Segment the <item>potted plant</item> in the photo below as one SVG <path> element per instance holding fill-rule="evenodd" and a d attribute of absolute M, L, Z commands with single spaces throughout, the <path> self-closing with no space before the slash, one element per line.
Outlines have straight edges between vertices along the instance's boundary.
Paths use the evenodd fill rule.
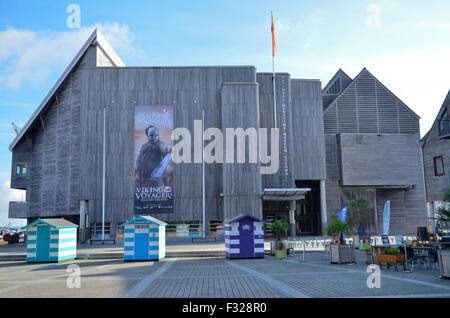
<path fill-rule="evenodd" d="M 376 256 L 377 258 L 377 262 L 381 269 L 382 263 L 386 263 L 387 267 L 390 268 L 390 264 L 394 264 L 395 269 L 397 272 L 397 263 L 402 263 L 403 265 L 404 270 L 406 270 L 405 258 L 405 254 L 400 254 L 398 248 L 385 248 L 383 253 L 377 254 Z"/>
<path fill-rule="evenodd" d="M 365 225 L 366 227 L 368 220 L 369 222 L 371 218 L 371 214 L 372 208 L 371 210 L 372 201 L 369 197 L 365 196 L 359 196 L 355 199 L 349 203 L 349 211 L 352 218 L 354 222 L 358 225 L 357 229 L 359 236 L 366 236 L 365 229 Z"/>
<path fill-rule="evenodd" d="M 450 225 L 450 186 L 445 192 L 443 199 L 443 205 L 438 208 L 437 214 L 435 218 L 438 222 L 440 226 L 436 226 L 436 234 L 442 237 L 441 227 L 448 229 Z M 441 273 L 440 277 L 450 277 L 450 249 L 439 249 L 438 253 L 438 257 L 440 266 L 440 271 Z"/>
<path fill-rule="evenodd" d="M 285 222 L 279 221 L 281 220 L 277 220 L 272 223 L 268 223 L 266 226 L 276 235 L 276 240 L 272 243 L 273 245 L 271 246 L 272 254 L 275 254 L 276 258 L 285 258 L 286 256 L 286 251 L 284 247 L 283 243 L 281 240 L 281 233 L 287 231 L 289 227 L 289 224 Z"/>
<path fill-rule="evenodd" d="M 343 222 L 336 217 L 332 219 L 327 230 L 328 235 L 337 236 L 339 237 L 338 244 L 330 244 L 330 262 L 339 264 L 344 263 L 355 263 L 356 259 L 353 245 L 347 245 L 342 234 L 349 233 L 351 229 L 352 225 L 352 219 L 347 222 Z"/>
<path fill-rule="evenodd" d="M 447 229 L 450 224 L 450 188 L 448 188 L 445 193 L 443 199 L 443 205 L 439 207 L 437 211 L 437 215 L 433 218 L 432 219 L 436 220 Z"/>

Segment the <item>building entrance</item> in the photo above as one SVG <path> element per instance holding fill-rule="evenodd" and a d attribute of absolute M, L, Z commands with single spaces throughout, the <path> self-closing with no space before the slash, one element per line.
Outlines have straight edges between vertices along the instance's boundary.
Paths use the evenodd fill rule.
<path fill-rule="evenodd" d="M 321 217 L 320 194 L 320 181 L 305 181 L 296 181 L 297 187 L 302 188 L 310 188 L 312 191 L 305 193 L 305 199 L 299 200 L 296 201 L 295 223 L 296 223 L 296 236 L 310 236 L 321 235 Z"/>
<path fill-rule="evenodd" d="M 263 201 L 263 218 L 267 223 L 271 223 L 277 220 L 284 222 L 289 223 L 289 201 Z M 265 226 L 265 237 L 271 238 L 275 236 L 270 229 Z M 286 234 L 282 234 L 283 238 Z"/>

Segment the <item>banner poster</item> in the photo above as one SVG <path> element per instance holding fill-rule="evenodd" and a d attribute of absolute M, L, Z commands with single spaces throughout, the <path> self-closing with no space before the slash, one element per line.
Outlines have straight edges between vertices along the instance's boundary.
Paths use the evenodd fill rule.
<path fill-rule="evenodd" d="M 136 105 L 135 110 L 134 153 L 135 181 L 134 214 L 163 213 L 170 213 L 174 212 L 173 205 L 173 180 L 174 164 L 171 159 L 171 154 L 172 146 L 171 135 L 173 128 L 173 105 Z"/>

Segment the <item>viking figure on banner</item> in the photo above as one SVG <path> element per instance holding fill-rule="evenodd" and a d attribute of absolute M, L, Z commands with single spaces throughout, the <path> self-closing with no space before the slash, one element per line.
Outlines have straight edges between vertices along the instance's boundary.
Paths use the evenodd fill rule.
<path fill-rule="evenodd" d="M 171 155 L 172 145 L 160 140 L 159 131 L 157 127 L 150 125 L 146 130 L 146 134 L 148 137 L 148 142 L 142 145 L 136 163 L 135 175 L 139 183 L 155 187 L 167 186 L 172 186 L 172 173 L 170 173 L 172 168 L 169 164 L 171 160 Z"/>

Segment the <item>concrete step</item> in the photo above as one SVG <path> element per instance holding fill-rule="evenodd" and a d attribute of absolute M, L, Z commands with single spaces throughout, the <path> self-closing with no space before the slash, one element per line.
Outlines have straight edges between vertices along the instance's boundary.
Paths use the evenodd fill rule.
<path fill-rule="evenodd" d="M 225 257 L 225 251 L 181 251 L 179 252 L 166 252 L 166 258 L 176 258 L 199 257 Z M 81 259 L 85 260 L 90 259 L 123 259 L 123 252 L 110 252 L 88 253 L 84 253 L 80 252 L 82 253 L 77 253 L 76 259 Z M 4 254 L 0 256 L 0 261 L 26 261 L 26 254 Z"/>
<path fill-rule="evenodd" d="M 166 252 L 166 258 L 177 258 L 200 257 L 225 257 L 225 250 L 206 250 L 204 251 L 180 251 Z M 105 252 L 93 252 L 77 251 L 77 259 L 84 259 L 82 260 L 91 259 L 123 259 L 123 251 Z M 26 253 L 16 253 L 14 254 L 0 254 L 0 261 L 26 261 Z M 270 254 L 270 250 L 266 250 L 264 254 Z"/>

